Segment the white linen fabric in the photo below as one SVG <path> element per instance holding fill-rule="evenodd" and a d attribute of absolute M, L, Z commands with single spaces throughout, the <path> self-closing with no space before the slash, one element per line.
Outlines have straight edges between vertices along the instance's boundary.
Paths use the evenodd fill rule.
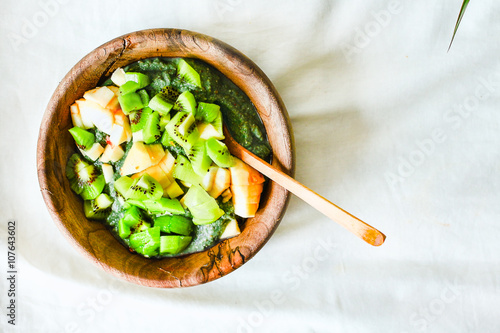
<path fill-rule="evenodd" d="M 398 332 L 498 332 L 500 325 L 500 207 L 499 202 L 500 172 L 500 2 L 491 0 L 471 1 L 449 53 L 447 50 L 462 1 L 363 1 L 359 0 L 313 1 L 131 1 L 3 0 L 0 4 L 1 142 L 0 187 L 0 332 Z M 36 143 L 43 112 L 58 83 L 76 62 L 100 44 L 126 33 L 156 27 L 184 28 L 213 36 L 239 49 L 263 69 L 276 86 L 286 104 L 294 130 L 296 149 L 296 179 L 387 234 L 386 244 L 374 249 L 295 197 L 291 200 L 287 213 L 272 238 L 252 260 L 224 278 L 193 288 L 167 290 L 148 288 L 121 281 L 85 259 L 59 232 L 49 215 L 39 190 L 36 169 Z M 17 253 L 16 326 L 9 324 L 7 241 L 9 220 L 16 220 Z"/>

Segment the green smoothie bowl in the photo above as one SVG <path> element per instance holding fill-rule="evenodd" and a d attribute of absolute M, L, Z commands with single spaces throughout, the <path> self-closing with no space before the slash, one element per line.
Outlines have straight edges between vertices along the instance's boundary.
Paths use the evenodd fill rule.
<path fill-rule="evenodd" d="M 222 126 L 226 126 L 239 143 L 259 156 L 271 161 L 274 166 L 292 176 L 294 170 L 293 135 L 286 109 L 278 93 L 266 75 L 247 57 L 232 47 L 214 38 L 190 31 L 174 29 L 151 29 L 131 33 L 112 40 L 95 49 L 74 66 L 59 84 L 47 106 L 39 133 L 37 163 L 39 183 L 44 200 L 53 219 L 60 230 L 81 253 L 109 273 L 133 283 L 151 287 L 166 288 L 194 286 L 217 279 L 237 269 L 256 254 L 270 238 L 284 215 L 289 199 L 288 192 L 231 155 L 224 144 Z"/>

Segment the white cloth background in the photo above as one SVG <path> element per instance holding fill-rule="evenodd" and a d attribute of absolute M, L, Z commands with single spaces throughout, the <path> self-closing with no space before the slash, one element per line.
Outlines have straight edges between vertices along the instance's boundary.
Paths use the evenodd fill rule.
<path fill-rule="evenodd" d="M 1 149 L 0 180 L 0 332 L 400 332 L 498 332 L 500 328 L 500 204 L 500 112 L 500 3 L 493 0 L 471 1 L 451 51 L 446 52 L 462 0 L 423 1 L 246 1 L 240 0 L 190 1 L 131 1 L 3 0 L 0 4 Z M 284 218 L 271 240 L 252 260 L 230 275 L 205 285 L 185 289 L 159 290 L 138 286 L 116 279 L 82 257 L 60 233 L 47 212 L 39 190 L 35 163 L 37 136 L 43 112 L 57 84 L 75 63 L 100 44 L 128 32 L 155 27 L 185 28 L 210 35 L 231 44 L 255 61 L 275 84 L 288 109 L 296 139 L 296 179 L 383 231 L 388 236 L 384 246 L 372 248 L 294 197 Z M 17 220 L 17 326 L 7 325 L 7 223 L 11 219 Z"/>

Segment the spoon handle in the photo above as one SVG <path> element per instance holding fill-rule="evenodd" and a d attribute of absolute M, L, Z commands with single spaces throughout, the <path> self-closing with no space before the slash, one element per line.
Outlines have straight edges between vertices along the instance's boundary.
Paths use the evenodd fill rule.
<path fill-rule="evenodd" d="M 230 152 L 258 171 L 300 198 L 319 211 L 351 232 L 369 244 L 375 246 L 379 246 L 385 242 L 385 235 L 378 230 L 362 221 L 300 183 L 286 174 L 278 170 L 249 151 L 243 148 Z"/>

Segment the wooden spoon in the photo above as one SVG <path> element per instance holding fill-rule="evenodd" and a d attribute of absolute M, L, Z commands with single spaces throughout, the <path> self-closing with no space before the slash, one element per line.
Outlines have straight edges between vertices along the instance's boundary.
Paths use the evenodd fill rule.
<path fill-rule="evenodd" d="M 278 170 L 243 147 L 237 142 L 233 138 L 226 127 L 224 127 L 225 142 L 232 155 L 237 157 L 258 171 L 297 196 L 319 211 L 357 236 L 373 246 L 379 246 L 385 242 L 385 235 L 378 230 L 362 221 L 356 217 L 324 198 L 286 174 Z"/>

